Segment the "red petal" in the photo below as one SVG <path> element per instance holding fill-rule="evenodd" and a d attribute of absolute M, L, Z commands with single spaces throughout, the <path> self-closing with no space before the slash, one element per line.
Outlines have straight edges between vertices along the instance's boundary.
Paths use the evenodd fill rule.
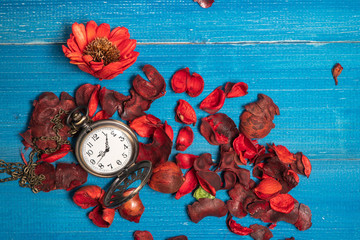
<path fill-rule="evenodd" d="M 193 1 L 198 3 L 202 8 L 207 8 L 211 7 L 214 2 L 214 0 L 193 0 Z"/>
<path fill-rule="evenodd" d="M 192 77 L 187 78 L 186 87 L 187 88 L 186 91 L 190 97 L 195 97 L 199 96 L 202 92 L 204 88 L 204 81 L 202 77 L 198 74 L 194 72 L 191 76 Z"/>
<path fill-rule="evenodd" d="M 88 175 L 87 173 L 80 165 L 72 163 L 73 164 L 67 163 L 58 163 L 56 167 L 55 176 L 56 174 L 56 189 L 65 189 L 68 191 L 73 189 L 83 184 L 87 181 L 87 177 Z"/>
<path fill-rule="evenodd" d="M 110 227 L 111 223 L 112 224 L 115 214 L 115 209 L 105 208 L 101 206 L 103 205 L 99 205 L 93 209 L 89 214 L 89 217 L 96 226 L 106 228 Z"/>
<path fill-rule="evenodd" d="M 274 179 L 272 178 L 264 178 L 254 190 L 255 193 L 259 198 L 267 200 L 275 196 L 281 191 L 282 187 L 280 183 Z"/>
<path fill-rule="evenodd" d="M 88 43 L 89 43 L 95 39 L 96 35 L 96 30 L 98 26 L 97 26 L 96 22 L 91 20 L 92 21 L 89 21 L 86 25 L 86 34 Z"/>
<path fill-rule="evenodd" d="M 116 41 L 128 39 L 130 38 L 130 35 L 127 28 L 123 27 L 115 27 L 111 32 L 109 37 L 109 41 L 114 42 L 112 41 Z"/>
<path fill-rule="evenodd" d="M 249 159 L 253 159 L 258 153 L 257 149 L 253 142 L 243 134 L 241 132 L 238 137 L 233 141 L 233 147 L 235 151 L 240 157 L 241 153 L 245 158 Z M 242 162 L 245 164 L 246 164 L 246 162 Z"/>
<path fill-rule="evenodd" d="M 194 162 L 199 156 L 191 154 L 188 154 L 178 153 L 175 157 L 177 165 L 181 168 L 184 169 L 188 169 L 192 167 L 194 163 Z"/>
<path fill-rule="evenodd" d="M 221 180 L 220 176 L 216 173 L 211 171 L 196 171 L 196 175 L 199 182 L 199 183 L 204 190 L 214 196 L 216 196 L 216 191 L 220 189 L 221 187 Z"/>
<path fill-rule="evenodd" d="M 61 145 L 60 149 L 55 152 L 50 154 L 45 154 L 47 153 L 42 154 L 39 160 L 40 161 L 48 162 L 51 163 L 56 161 L 61 158 L 62 158 L 71 150 L 71 146 L 68 144 L 65 144 Z"/>
<path fill-rule="evenodd" d="M 117 209 L 122 218 L 132 222 L 139 223 L 140 220 L 145 208 L 139 196 L 139 192 L 135 195 L 131 199 L 124 203 L 119 207 Z M 134 188 L 130 188 L 125 191 L 123 195 L 125 197 L 132 193 L 134 190 Z"/>
<path fill-rule="evenodd" d="M 185 69 L 178 70 L 173 76 L 171 80 L 171 86 L 174 92 L 177 93 L 181 93 L 185 91 L 187 87 L 187 79 L 191 79 L 190 78 L 189 68 L 183 68 Z"/>
<path fill-rule="evenodd" d="M 189 126 L 185 126 L 179 130 L 178 135 L 176 141 L 176 150 L 181 151 L 185 151 L 192 143 L 194 139 L 194 134 L 192 130 Z"/>
<path fill-rule="evenodd" d="M 144 115 L 135 119 L 131 122 L 129 126 L 140 136 L 143 137 L 151 137 L 156 129 L 161 126 L 161 120 L 150 114 L 146 115 Z"/>
<path fill-rule="evenodd" d="M 164 124 L 163 129 L 164 127 L 164 130 L 170 139 L 172 141 L 173 141 L 174 135 L 174 134 L 173 130 L 171 126 L 167 124 L 167 121 L 165 121 Z"/>
<path fill-rule="evenodd" d="M 175 199 L 179 199 L 183 196 L 193 191 L 198 185 L 197 177 L 196 176 L 195 171 L 192 167 L 185 175 L 185 181 L 181 186 L 177 192 L 175 198 Z"/>
<path fill-rule="evenodd" d="M 91 119 L 95 122 L 96 121 L 107 119 L 109 119 L 111 116 L 107 114 L 104 110 L 100 110 L 102 111 L 97 112 L 93 118 Z"/>
<path fill-rule="evenodd" d="M 153 237 L 150 232 L 146 231 L 135 231 L 134 234 L 134 240 L 153 240 Z"/>
<path fill-rule="evenodd" d="M 132 89 L 130 91 L 131 95 L 131 99 L 125 102 L 124 101 L 124 106 L 123 111 L 120 112 L 118 108 L 118 110 L 119 116 L 121 113 L 121 118 L 126 121 L 131 121 L 138 117 L 139 117 L 146 114 L 145 111 L 147 111 L 150 107 L 152 101 L 151 100 L 147 100 L 142 97 Z"/>
<path fill-rule="evenodd" d="M 211 114 L 213 114 L 220 110 L 222 107 L 225 101 L 225 94 L 221 87 L 218 87 L 212 92 L 200 103 L 200 107 L 199 108 Z"/>
<path fill-rule="evenodd" d="M 104 190 L 99 187 L 95 185 L 91 185 L 87 186 L 84 186 L 77 190 L 73 196 L 73 199 L 74 203 L 84 209 L 91 207 L 94 207 L 99 204 L 100 199 L 102 198 L 105 192 Z"/>
<path fill-rule="evenodd" d="M 156 191 L 158 191 L 164 193 L 174 193 L 178 191 L 184 182 L 185 180 L 183 176 L 183 174 L 180 168 L 173 162 L 167 161 L 156 166 L 153 170 L 149 184 L 148 182 L 149 187 Z"/>
<path fill-rule="evenodd" d="M 109 38 L 110 32 L 110 25 L 106 23 L 101 23 L 103 24 L 100 24 L 96 30 L 96 37 L 100 38 L 103 37 Z"/>
<path fill-rule="evenodd" d="M 337 63 L 333 66 L 332 70 L 332 74 L 335 81 L 335 85 L 339 84 L 338 83 L 338 79 L 337 78 L 341 73 L 343 69 L 343 67 L 338 63 Z"/>
<path fill-rule="evenodd" d="M 191 124 L 195 125 L 197 120 L 196 114 L 194 110 L 190 104 L 186 101 L 181 99 L 179 101 L 178 99 L 178 104 L 175 110 L 176 113 L 175 118 L 176 121 L 182 123 L 187 124 Z"/>
<path fill-rule="evenodd" d="M 88 105 L 89 112 L 89 116 L 92 117 L 95 113 L 97 109 L 99 102 L 99 97 L 100 85 L 96 85 L 96 87 L 91 94 Z"/>
<path fill-rule="evenodd" d="M 42 162 L 36 166 L 34 171 L 36 175 L 38 175 L 42 174 L 45 176 L 45 180 L 44 180 L 41 182 L 42 184 L 38 186 L 35 187 L 40 191 L 48 192 L 56 189 L 56 185 L 55 167 L 51 164 L 46 162 Z"/>
<path fill-rule="evenodd" d="M 292 153 L 284 146 L 280 145 L 276 146 L 277 145 L 273 144 L 268 146 L 274 150 L 280 161 L 285 164 L 290 164 L 296 161 L 296 159 L 293 153 Z"/>
<path fill-rule="evenodd" d="M 232 200 L 228 200 L 226 204 L 227 204 L 228 209 L 231 215 L 232 215 L 238 218 L 242 218 L 246 216 L 247 214 L 247 213 L 244 209 L 243 203 L 239 201 Z"/>
<path fill-rule="evenodd" d="M 228 211 L 228 210 L 225 203 L 221 200 L 216 198 L 214 199 L 204 198 L 200 198 L 199 200 L 191 205 L 188 205 L 188 214 L 190 218 L 193 222 L 197 223 L 205 217 L 209 216 L 222 217 L 226 215 Z"/>
<path fill-rule="evenodd" d="M 103 110 L 105 111 L 107 115 L 112 116 L 117 110 L 120 115 L 123 111 L 123 108 L 124 102 L 130 99 L 130 96 L 126 96 L 118 92 L 113 90 L 109 90 L 104 87 L 100 90 L 99 95 L 99 100 Z"/>
<path fill-rule="evenodd" d="M 270 205 L 272 209 L 278 212 L 285 213 L 290 213 L 294 208 L 295 201 L 293 197 L 291 195 L 287 194 L 280 194 L 270 199 Z"/>
<path fill-rule="evenodd" d="M 253 239 L 258 240 L 268 240 L 272 238 L 273 236 L 273 235 L 270 230 L 266 227 L 258 224 L 252 224 L 254 225 L 250 225 L 250 227 L 253 231 L 250 235 Z"/>
<path fill-rule="evenodd" d="M 227 98 L 231 98 L 244 96 L 247 94 L 248 86 L 246 83 L 242 82 L 235 83 L 227 82 L 225 86 L 225 93 Z"/>
<path fill-rule="evenodd" d="M 87 40 L 86 34 L 85 27 L 83 24 L 79 24 L 75 22 L 72 26 L 72 31 L 74 35 L 76 42 L 81 52 L 83 52 L 83 51 L 88 43 Z"/>
<path fill-rule="evenodd" d="M 254 231 L 250 228 L 244 227 L 237 223 L 233 220 L 231 215 L 229 214 L 227 218 L 227 225 L 230 231 L 238 235 L 240 235 L 244 236 L 248 235 Z"/>

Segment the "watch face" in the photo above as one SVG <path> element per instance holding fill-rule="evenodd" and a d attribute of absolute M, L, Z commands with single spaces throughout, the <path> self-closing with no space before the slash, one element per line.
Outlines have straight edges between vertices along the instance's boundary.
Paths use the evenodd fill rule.
<path fill-rule="evenodd" d="M 82 164 L 92 174 L 102 177 L 108 177 L 113 176 L 123 168 L 130 162 L 134 161 L 137 154 L 136 152 L 135 146 L 137 140 L 133 138 L 132 134 L 120 127 L 110 124 L 105 124 L 93 128 L 93 130 L 86 134 L 81 141 L 80 146 L 80 153 L 82 160 Z"/>

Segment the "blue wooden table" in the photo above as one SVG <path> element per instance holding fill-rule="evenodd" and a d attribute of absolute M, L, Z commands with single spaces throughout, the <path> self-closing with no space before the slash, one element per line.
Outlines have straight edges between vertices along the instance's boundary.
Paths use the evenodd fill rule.
<path fill-rule="evenodd" d="M 127 95 L 134 75 L 141 74 L 141 66 L 151 64 L 163 75 L 167 83 L 167 95 L 155 101 L 148 112 L 169 123 L 176 134 L 182 125 L 174 121 L 174 109 L 178 99 L 185 99 L 195 107 L 215 88 L 229 81 L 243 81 L 249 85 L 249 94 L 240 98 L 228 99 L 221 111 L 229 115 L 237 124 L 244 105 L 255 100 L 258 93 L 263 93 L 271 97 L 279 107 L 281 115 L 275 118 L 276 129 L 259 142 L 286 145 L 291 152 L 301 151 L 312 160 L 313 171 L 310 178 L 300 177 L 300 184 L 290 192 L 297 200 L 309 206 L 312 212 L 312 228 L 301 233 L 292 225 L 282 222 L 273 230 L 274 240 L 293 236 L 297 239 L 360 239 L 360 179 L 360 2 L 352 0 L 337 1 L 297 0 L 282 1 L 216 0 L 211 8 L 204 9 L 191 0 L 155 0 L 89 1 L 3 0 L 0 4 L 0 158 L 10 162 L 19 162 L 22 145 L 19 133 L 25 131 L 32 111 L 32 103 L 42 92 L 49 91 L 59 94 L 64 91 L 73 95 L 76 88 L 85 83 L 99 84 Z M 17 182 L 0 183 L 0 239 L 131 239 L 134 230 L 149 230 L 157 240 L 185 234 L 190 239 L 252 239 L 232 234 L 226 227 L 225 218 L 208 217 L 196 224 L 190 221 L 186 212 L 186 205 L 193 202 L 194 198 L 190 194 L 176 201 L 173 195 L 155 192 L 147 186 L 141 191 L 140 196 L 146 209 L 138 224 L 124 220 L 117 213 L 111 228 L 105 229 L 96 227 L 86 216 L 88 211 L 77 207 L 71 200 L 72 193 L 61 190 L 44 193 L 34 194 L 28 189 L 20 188 Z M 90 20 L 109 23 L 111 27 L 124 26 L 128 28 L 132 38 L 138 41 L 137 50 L 140 54 L 136 63 L 122 74 L 110 81 L 101 81 L 71 65 L 60 49 L 70 35 L 72 22 L 85 23 Z M 204 93 L 194 99 L 184 94 L 175 94 L 169 85 L 172 74 L 177 70 L 185 67 L 202 75 L 205 81 Z M 195 154 L 208 152 L 217 157 L 218 147 L 209 145 L 199 132 L 198 125 L 193 127 L 196 142 L 186 152 Z M 331 69 L 338 61 L 344 68 L 336 87 L 332 78 Z M 90 176 L 86 185 L 94 184 L 103 187 L 107 186 L 109 180 Z M 239 220 L 243 226 L 261 222 L 249 217 Z M 75 157 L 71 153 L 60 161 L 75 162 Z M 196 108 L 198 119 L 205 117 L 206 113 Z M 218 197 L 224 200 L 229 197 L 223 190 Z M 173 149 L 170 161 L 178 151 Z"/>

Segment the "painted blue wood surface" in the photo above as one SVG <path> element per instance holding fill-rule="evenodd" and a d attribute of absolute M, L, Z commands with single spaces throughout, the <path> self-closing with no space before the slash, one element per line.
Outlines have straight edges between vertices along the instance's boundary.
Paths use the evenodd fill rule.
<path fill-rule="evenodd" d="M 133 77 L 141 72 L 141 66 L 152 63 L 164 77 L 168 83 L 166 96 L 155 101 L 148 112 L 170 123 L 176 134 L 182 125 L 174 121 L 174 108 L 178 99 L 185 99 L 194 106 L 199 119 L 208 115 L 197 108 L 201 100 L 215 88 L 229 81 L 243 81 L 249 84 L 249 95 L 240 98 L 227 99 L 221 111 L 227 114 L 238 124 L 243 105 L 256 99 L 258 93 L 268 94 L 279 107 L 281 115 L 275 118 L 276 127 L 261 143 L 273 142 L 287 146 L 293 152 L 301 151 L 312 160 L 313 172 L 309 179 L 301 177 L 299 186 L 290 192 L 298 201 L 309 205 L 313 214 L 313 227 L 301 233 L 291 225 L 281 222 L 273 231 L 275 240 L 293 236 L 297 239 L 360 239 L 360 229 L 358 225 L 360 218 L 359 192 L 360 142 L 360 70 L 360 4 L 356 1 L 267 1 L 257 1 L 217 0 L 211 9 L 203 9 L 190 0 L 168 1 L 162 0 L 152 1 L 138 0 L 91 2 L 87 1 L 3 0 L 0 6 L 0 158 L 9 161 L 20 162 L 21 138 L 18 133 L 25 131 L 32 108 L 32 102 L 44 91 L 60 92 L 65 91 L 73 95 L 76 88 L 85 83 L 99 84 L 108 88 L 127 94 Z M 110 229 L 102 229 L 93 225 L 86 215 L 90 210 L 79 209 L 71 200 L 72 193 L 60 190 L 47 193 L 32 194 L 28 189 L 20 188 L 17 182 L 0 184 L 0 239 L 131 239 L 134 230 L 149 230 L 157 240 L 183 234 L 192 239 L 250 239 L 250 237 L 240 237 L 228 231 L 223 218 L 208 217 L 196 224 L 187 219 L 186 205 L 195 201 L 190 195 L 176 201 L 173 196 L 156 192 L 147 187 L 140 194 L 146 208 L 139 224 L 131 223 L 122 219 L 117 213 Z M 91 19 L 108 23 L 113 27 L 121 25 L 128 27 L 132 37 L 142 43 L 136 48 L 140 53 L 138 61 L 123 74 L 110 81 L 100 81 L 81 71 L 64 57 L 59 43 L 66 42 L 73 22 L 85 22 Z M 204 91 L 198 98 L 191 98 L 184 94 L 175 94 L 169 86 L 169 81 L 175 70 L 188 66 L 191 71 L 201 74 L 206 82 Z M 217 159 L 218 147 L 209 145 L 199 133 L 198 126 L 193 127 L 196 142 L 185 152 L 197 154 L 209 152 Z M 330 68 L 339 61 L 345 67 L 339 78 L 339 85 L 335 87 Z M 89 176 L 88 184 L 94 184 L 105 187 L 110 180 Z M 250 217 L 238 221 L 245 226 L 260 222 Z M 69 162 L 76 161 L 70 153 L 63 160 Z M 228 198 L 226 192 L 220 192 L 219 197 L 224 200 Z M 173 148 L 171 160 L 176 152 Z"/>

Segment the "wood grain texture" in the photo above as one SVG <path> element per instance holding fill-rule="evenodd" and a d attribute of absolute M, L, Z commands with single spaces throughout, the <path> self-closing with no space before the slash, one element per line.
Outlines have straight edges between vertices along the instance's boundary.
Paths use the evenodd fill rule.
<path fill-rule="evenodd" d="M 113 27 L 124 26 L 128 28 L 132 37 L 142 43 L 159 43 L 163 42 L 192 43 L 212 43 L 216 42 L 263 41 L 267 42 L 279 41 L 360 41 L 360 5 L 358 1 L 346 0 L 340 2 L 335 0 L 320 1 L 306 0 L 274 1 L 261 0 L 256 2 L 249 0 L 240 1 L 236 0 L 217 0 L 210 9 L 203 9 L 191 0 L 159 0 L 155 1 L 141 0 L 102 1 L 18 0 L 3 0 L 0 9 L 0 43 L 44 43 L 65 42 L 71 31 L 71 25 L 74 21 L 85 23 L 90 20 L 94 20 L 99 23 L 106 22 Z"/>

